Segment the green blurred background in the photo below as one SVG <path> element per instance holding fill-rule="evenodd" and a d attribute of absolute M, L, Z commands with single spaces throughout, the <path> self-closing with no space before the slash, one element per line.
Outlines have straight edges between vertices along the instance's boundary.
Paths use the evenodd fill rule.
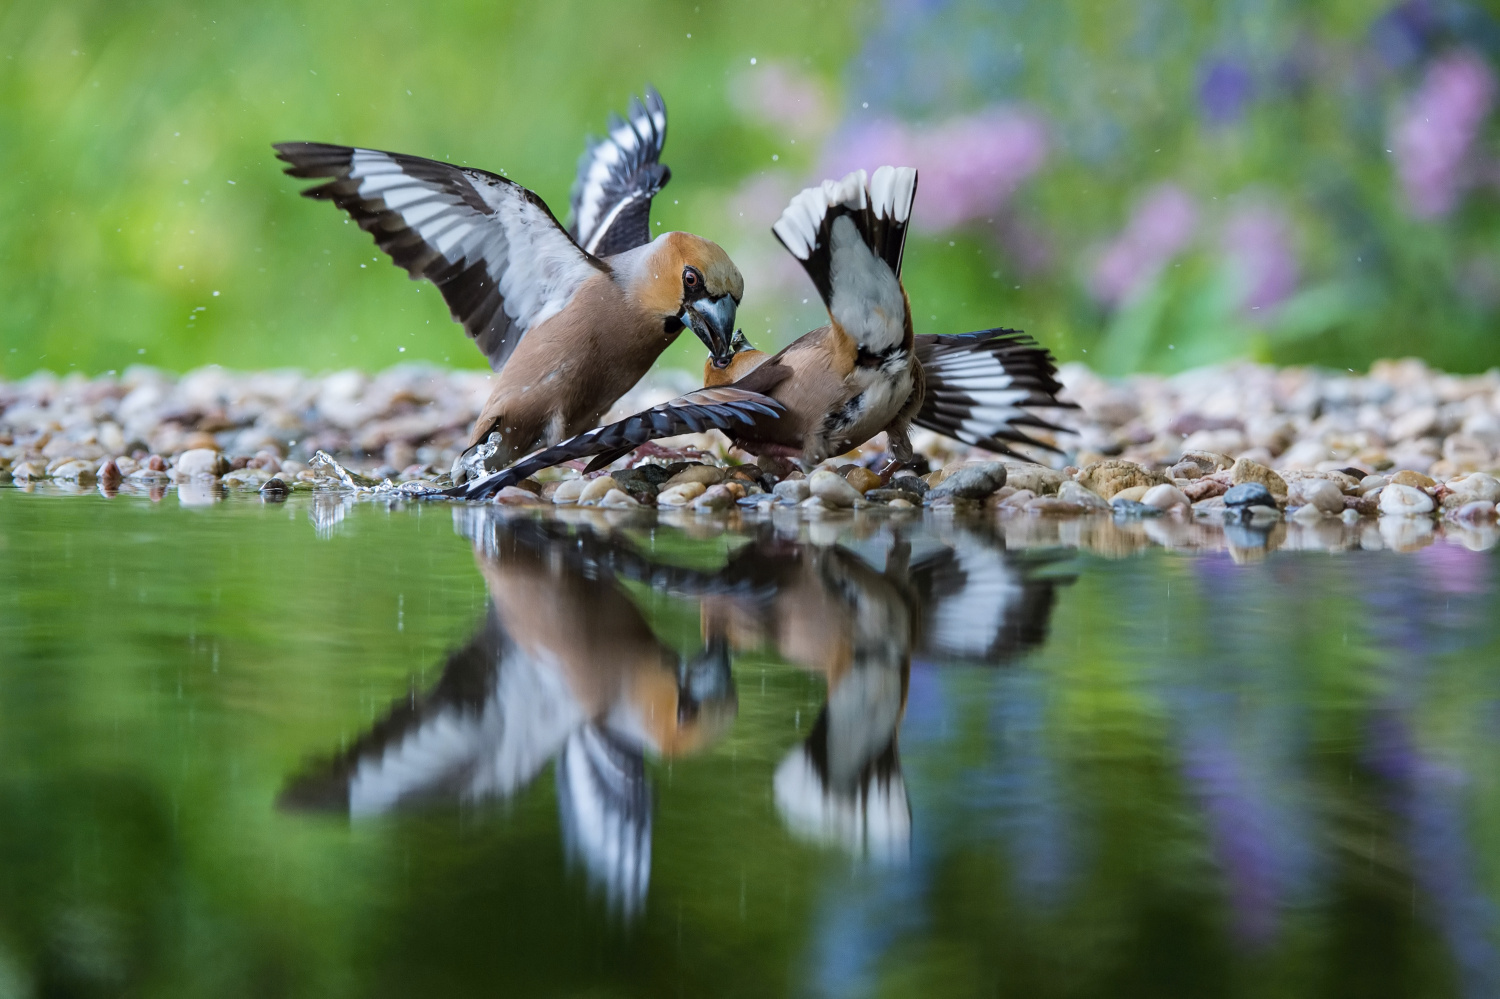
<path fill-rule="evenodd" d="M 581 142 L 650 80 L 665 94 L 672 124 L 665 158 L 675 173 L 653 217 L 724 243 L 747 274 L 741 324 L 758 345 L 784 343 L 818 321 L 809 286 L 768 232 L 789 194 L 829 172 L 901 159 L 923 170 L 906 276 L 920 332 L 1004 325 L 1029 329 L 1060 354 L 1110 372 L 1178 368 L 1240 356 L 1361 368 L 1377 357 L 1416 354 L 1450 370 L 1481 370 L 1499 361 L 1500 249 L 1493 111 L 1500 22 L 1484 7 L 1463 3 L 1129 0 L 691 3 L 303 3 L 11 3 L 0 15 L 0 377 L 40 370 L 103 372 L 133 364 L 377 369 L 404 360 L 483 365 L 435 295 L 406 280 L 334 209 L 300 199 L 271 156 L 272 141 L 309 139 L 375 146 L 487 167 L 534 187 L 562 217 Z M 701 347 L 683 339 L 666 361 L 695 367 Z"/>

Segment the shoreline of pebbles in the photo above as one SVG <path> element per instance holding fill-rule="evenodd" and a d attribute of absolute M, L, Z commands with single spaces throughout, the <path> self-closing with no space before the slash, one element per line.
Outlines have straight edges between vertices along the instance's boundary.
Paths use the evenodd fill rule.
<path fill-rule="evenodd" d="M 777 513 L 817 519 L 852 511 L 933 512 L 1043 521 L 1100 516 L 1162 525 L 1144 534 L 1172 534 L 1165 525 L 1247 529 L 1266 542 L 1275 529 L 1305 528 L 1339 546 L 1406 547 L 1421 544 L 1445 520 L 1473 546 L 1493 545 L 1500 500 L 1500 371 L 1458 377 L 1403 360 L 1377 363 L 1366 375 L 1243 363 L 1166 375 L 1106 380 L 1077 364 L 1061 368 L 1065 396 L 1080 408 L 1047 414 L 1075 433 L 1049 436 L 1066 455 L 1039 455 L 1051 465 L 1005 460 L 923 431 L 913 438 L 927 465 L 881 475 L 888 462 L 881 438 L 804 476 L 784 465 L 734 463 L 718 434 L 694 435 L 643 448 L 607 472 L 584 478 L 575 468 L 557 468 L 497 496 L 500 505 Z M 414 495 L 441 485 L 489 391 L 489 373 L 405 365 L 371 375 L 348 371 L 313 376 L 293 371 L 236 373 L 212 366 L 176 376 L 145 367 L 95 378 L 42 374 L 0 385 L 0 481 L 64 491 L 144 492 L 159 498 L 174 487 L 184 503 L 213 501 L 227 490 L 260 491 L 270 500 L 298 491 Z M 638 411 L 691 387 L 691 377 L 678 371 L 636 389 L 606 419 Z"/>

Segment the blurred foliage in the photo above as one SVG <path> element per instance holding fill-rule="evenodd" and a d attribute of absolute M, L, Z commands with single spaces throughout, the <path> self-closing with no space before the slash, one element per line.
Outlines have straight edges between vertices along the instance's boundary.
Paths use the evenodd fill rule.
<path fill-rule="evenodd" d="M 903 126 L 925 172 L 916 210 L 948 225 L 916 236 L 905 259 L 917 326 L 923 333 L 1002 325 L 1029 329 L 1063 356 L 1110 370 L 1171 369 L 1238 356 L 1363 368 L 1375 357 L 1416 353 L 1455 371 L 1499 364 L 1500 251 L 1492 106 L 1500 27 L 1485 9 L 1455 0 L 1307 4 L 1270 0 L 1218 4 L 1186 0 L 825 3 L 562 2 L 553 4 L 155 3 L 62 2 L 0 10 L 0 210 L 0 376 L 17 377 L 39 368 L 100 371 L 134 364 L 379 368 L 403 360 L 482 365 L 432 289 L 408 282 L 333 208 L 301 200 L 270 154 L 270 142 L 306 138 L 387 148 L 506 171 L 563 214 L 581 141 L 649 80 L 665 93 L 672 122 L 666 158 L 675 173 L 654 218 L 723 242 L 748 275 L 742 325 L 757 342 L 783 343 L 820 320 L 810 290 L 766 229 L 788 194 L 842 162 L 839 151 L 888 149 L 870 136 Z M 1035 123 L 1042 144 L 968 220 L 954 222 L 945 163 L 984 175 L 994 151 L 981 142 L 995 112 Z M 1127 237 L 1150 229 L 1150 193 L 1165 186 L 1187 198 L 1192 216 L 1166 244 L 1138 253 Z M 696 367 L 700 349 L 683 339 L 666 361 Z M 1129 270 L 1101 294 L 1101 259 Z"/>

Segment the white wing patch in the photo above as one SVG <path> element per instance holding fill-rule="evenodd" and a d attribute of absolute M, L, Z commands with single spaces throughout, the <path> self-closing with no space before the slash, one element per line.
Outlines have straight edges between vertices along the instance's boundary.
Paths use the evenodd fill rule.
<path fill-rule="evenodd" d="M 1006 369 L 1001 357 L 988 353 L 954 353 L 941 357 L 929 365 L 929 384 L 940 384 L 944 395 L 955 394 L 968 408 L 963 419 L 951 433 L 964 443 L 977 444 L 982 440 L 994 437 L 1026 412 L 1020 407 L 1031 395 L 1027 389 L 1015 386 L 1017 380 Z"/>
<path fill-rule="evenodd" d="M 794 197 L 772 228 L 790 252 L 800 260 L 807 261 L 819 243 L 824 221 L 830 209 L 840 205 L 861 211 L 868 205 L 865 172 L 860 170 L 849 174 L 839 181 L 825 180 L 820 186 L 805 189 Z"/>
<path fill-rule="evenodd" d="M 275 147 L 294 177 L 327 178 L 329 182 L 304 192 L 311 197 L 334 201 L 373 235 L 378 245 L 414 277 L 426 277 L 440 288 L 452 312 L 499 370 L 526 332 L 560 312 L 585 281 L 602 272 L 604 267 L 576 244 L 534 194 L 504 178 L 486 172 L 401 154 L 312 143 L 288 143 Z"/>
<path fill-rule="evenodd" d="M 666 108 L 658 92 L 648 87 L 644 103 L 633 98 L 627 118 L 612 116 L 606 138 L 590 143 L 581 160 L 572 193 L 573 227 L 579 244 L 588 252 L 606 256 L 649 241 L 646 217 L 651 200 L 670 174 L 657 164 L 666 139 Z"/>
<path fill-rule="evenodd" d="M 977 659 L 986 655 L 1000 633 L 1008 614 L 1023 598 L 1023 587 L 1018 571 L 1006 562 L 1003 555 L 992 549 L 976 546 L 970 549 L 955 548 L 954 552 L 965 582 L 957 594 L 940 601 L 932 617 L 933 646 L 943 653 Z"/>
<path fill-rule="evenodd" d="M 360 760 L 349 780 L 349 810 L 353 816 L 381 814 L 406 801 L 447 788 L 467 802 L 493 796 L 508 797 L 527 785 L 585 719 L 571 691 L 561 679 L 554 664 L 539 662 L 512 647 L 506 656 L 494 691 L 477 711 L 447 705 L 421 722 L 420 726 L 376 755 Z"/>

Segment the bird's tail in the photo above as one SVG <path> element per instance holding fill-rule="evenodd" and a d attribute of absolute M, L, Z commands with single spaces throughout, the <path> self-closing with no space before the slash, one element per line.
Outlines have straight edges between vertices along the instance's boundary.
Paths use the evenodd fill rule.
<path fill-rule="evenodd" d="M 515 485 L 539 471 L 570 460 L 593 456 L 587 472 L 602 468 L 645 443 L 656 439 L 715 429 L 730 432 L 783 416 L 785 411 L 781 404 L 765 395 L 731 387 L 699 389 L 612 424 L 589 431 L 534 454 L 510 467 L 469 484 L 446 491 L 444 495 L 472 500 L 487 499 L 506 486 Z"/>
<path fill-rule="evenodd" d="M 1011 449 L 1006 442 L 1059 451 L 1054 445 L 1035 439 L 1019 428 L 1031 427 L 1067 433 L 1065 429 L 1031 414 L 1027 408 L 1076 408 L 1076 404 L 1059 400 L 1056 395 L 1063 387 L 1057 380 L 1054 358 L 1029 336 L 1014 330 L 992 329 L 965 334 L 916 336 L 916 356 L 922 366 L 926 389 L 925 400 L 913 423 L 965 442 L 1002 454 L 1027 458 Z"/>
<path fill-rule="evenodd" d="M 802 265 L 816 285 L 825 305 L 832 306 L 832 227 L 837 218 L 848 215 L 870 250 L 889 265 L 892 273 L 899 279 L 906 235 L 917 185 L 917 172 L 914 168 L 881 166 L 869 178 L 863 170 L 853 172 L 838 181 L 826 180 L 819 186 L 806 189 L 796 195 L 773 227 L 773 233 Z"/>

